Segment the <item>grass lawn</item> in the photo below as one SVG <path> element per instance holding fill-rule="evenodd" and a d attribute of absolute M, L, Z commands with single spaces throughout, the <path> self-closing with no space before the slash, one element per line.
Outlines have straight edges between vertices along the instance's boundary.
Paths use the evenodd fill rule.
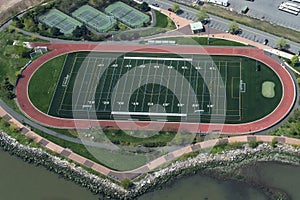
<path fill-rule="evenodd" d="M 94 147 L 86 147 L 82 144 L 79 144 L 63 140 L 47 134 L 35 129 L 32 130 L 37 133 L 43 137 L 63 147 L 71 149 L 72 151 L 84 157 L 94 161 L 107 167 L 111 169 L 120 170 L 122 171 L 134 169 L 145 164 L 147 161 L 147 157 L 143 155 L 137 154 L 131 154 L 120 151 L 119 152 L 115 152 L 108 150 L 103 149 Z"/>
<path fill-rule="evenodd" d="M 208 45 L 208 41 L 207 37 L 170 37 L 166 38 L 161 38 L 157 40 L 169 40 L 176 41 L 176 44 L 181 45 Z M 214 38 L 210 38 L 209 41 L 209 45 L 214 46 L 247 46 L 244 44 L 240 43 L 223 39 Z"/>
<path fill-rule="evenodd" d="M 275 92 L 274 89 L 275 85 L 274 83 L 269 81 L 265 81 L 262 86 L 262 95 L 267 98 L 272 98 L 275 96 Z"/>
<path fill-rule="evenodd" d="M 40 110 L 45 113 L 47 113 L 54 91 L 56 87 L 57 81 L 61 72 L 64 62 L 66 58 L 66 55 L 62 55 L 49 61 L 42 67 L 37 70 L 32 77 L 29 84 L 29 90 L 28 88 L 29 97 L 34 105 Z M 46 79 L 44 78 L 47 77 Z"/>
<path fill-rule="evenodd" d="M 76 130 L 72 129 L 61 129 L 49 127 L 46 127 L 49 129 L 53 131 L 64 135 L 67 136 L 74 138 L 78 138 L 78 134 Z"/>
<path fill-rule="evenodd" d="M 175 132 L 158 132 L 156 133 L 148 131 L 135 131 L 134 135 L 138 135 L 137 134 L 141 136 L 146 135 L 150 136 L 151 134 L 151 137 L 144 137 L 146 138 L 141 137 L 137 137 L 131 136 L 127 134 L 121 130 L 105 130 L 104 132 L 111 142 L 115 144 L 125 145 L 136 146 L 140 145 L 148 147 L 160 146 L 164 146 L 174 138 L 176 134 Z"/>
<path fill-rule="evenodd" d="M 16 80 L 16 72 L 20 70 L 20 68 L 24 66 L 30 59 L 26 58 L 22 58 L 21 54 L 23 49 L 21 48 L 23 47 L 17 47 L 12 45 L 14 40 L 25 41 L 31 42 L 32 41 L 43 41 L 32 37 L 26 36 L 17 32 L 13 30 L 7 31 L 9 30 L 5 30 L 0 32 L 0 76 L 1 83 L 0 81 L 1 86 L 0 93 L 0 98 L 12 108 L 20 113 L 22 113 L 21 112 L 16 104 L 14 100 L 11 100 L 7 98 L 7 92 L 3 90 L 2 86 L 4 82 L 5 78 L 8 78 L 10 83 L 14 85 Z"/>
<path fill-rule="evenodd" d="M 156 24 L 153 26 L 156 27 L 165 28 L 169 30 L 171 30 L 176 29 L 176 25 L 175 24 L 170 18 L 163 14 L 158 11 L 155 10 L 156 18 Z"/>

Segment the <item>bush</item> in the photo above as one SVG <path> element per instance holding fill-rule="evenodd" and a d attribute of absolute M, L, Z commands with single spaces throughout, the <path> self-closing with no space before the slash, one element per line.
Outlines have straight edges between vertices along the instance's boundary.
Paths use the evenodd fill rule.
<path fill-rule="evenodd" d="M 261 143 L 254 140 L 253 140 L 248 143 L 251 148 L 255 148 Z"/>
<path fill-rule="evenodd" d="M 133 184 L 132 181 L 127 178 L 121 181 L 121 186 L 125 189 L 130 189 L 128 188 L 132 187 Z"/>
<path fill-rule="evenodd" d="M 277 145 L 278 143 L 276 138 L 273 138 L 271 144 L 271 145 L 273 148 L 277 147 Z"/>

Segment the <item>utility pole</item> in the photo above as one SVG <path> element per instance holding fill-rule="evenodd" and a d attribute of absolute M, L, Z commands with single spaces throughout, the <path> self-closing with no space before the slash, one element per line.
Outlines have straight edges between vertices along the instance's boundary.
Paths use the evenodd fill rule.
<path fill-rule="evenodd" d="M 209 19 L 208 22 L 208 34 L 207 41 L 207 45 L 209 45 L 210 41 L 210 18 L 207 19 Z"/>

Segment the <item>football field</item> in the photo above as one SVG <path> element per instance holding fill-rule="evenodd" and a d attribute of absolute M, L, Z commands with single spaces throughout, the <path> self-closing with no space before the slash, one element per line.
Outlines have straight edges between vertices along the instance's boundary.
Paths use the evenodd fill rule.
<path fill-rule="evenodd" d="M 67 55 L 48 111 L 49 115 L 65 118 L 137 120 L 147 121 L 151 120 L 175 122 L 179 121 L 190 122 L 208 122 L 212 120 L 229 123 L 243 123 L 257 119 L 272 111 L 280 101 L 282 92 L 280 81 L 273 71 L 262 63 L 246 57 L 230 56 L 184 55 L 149 53 L 128 53 L 124 54 L 96 52 L 76 52 Z M 276 84 L 275 91 L 275 98 L 269 99 L 261 96 L 261 83 L 266 80 L 270 80 Z M 261 105 L 266 105 L 265 110 L 260 109 L 257 102 Z M 261 70 L 257 71 L 258 65 Z"/>

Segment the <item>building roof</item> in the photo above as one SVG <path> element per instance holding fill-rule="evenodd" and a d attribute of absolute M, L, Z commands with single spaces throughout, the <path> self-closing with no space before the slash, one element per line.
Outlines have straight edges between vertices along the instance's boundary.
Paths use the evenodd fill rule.
<path fill-rule="evenodd" d="M 190 26 L 192 31 L 201 30 L 203 29 L 203 24 L 200 22 L 193 22 L 195 23 L 191 23 Z"/>

